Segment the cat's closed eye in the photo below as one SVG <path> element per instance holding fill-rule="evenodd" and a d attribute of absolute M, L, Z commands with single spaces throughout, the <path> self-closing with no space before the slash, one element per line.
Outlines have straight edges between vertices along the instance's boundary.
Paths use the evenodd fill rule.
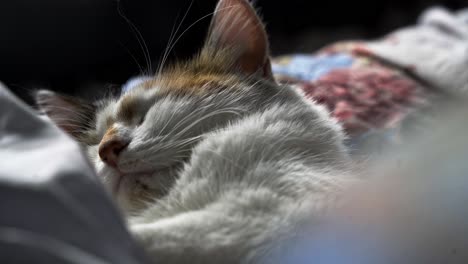
<path fill-rule="evenodd" d="M 139 120 L 138 125 L 141 125 L 145 120 L 146 115 L 142 115 L 144 116 L 141 116 Z"/>

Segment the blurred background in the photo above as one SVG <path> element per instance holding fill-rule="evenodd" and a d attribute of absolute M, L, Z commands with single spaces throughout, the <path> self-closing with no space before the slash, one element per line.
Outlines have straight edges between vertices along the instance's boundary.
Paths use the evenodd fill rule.
<path fill-rule="evenodd" d="M 217 0 L 161 0 L 79 0 L 75 1 L 53 0 L 5 0 L 0 2 L 0 80 L 24 100 L 31 104 L 31 90 L 43 88 L 92 98 L 110 89 L 117 89 L 132 76 L 155 71 L 174 29 L 181 25 L 175 38 L 180 38 L 169 55 L 169 61 L 191 57 L 201 46 Z M 423 137 L 420 142 L 383 158 L 376 168 L 398 178 L 363 186 L 362 190 L 374 190 L 375 196 L 363 191 L 354 199 L 350 199 L 350 214 L 345 216 L 346 223 L 333 223 L 312 239 L 298 242 L 306 246 L 278 259 L 278 263 L 310 263 L 309 259 L 321 259 L 323 263 L 468 263 L 467 191 L 466 172 L 468 168 L 466 161 L 468 146 L 466 139 L 468 111 L 454 110 L 458 118 L 453 118 L 452 112 L 442 118 L 446 122 L 438 128 L 448 128 L 430 137 Z M 415 23 L 420 13 L 429 6 L 439 5 L 452 9 L 466 7 L 467 0 L 378 0 L 372 1 L 348 0 L 257 0 L 256 4 L 267 25 L 273 55 L 312 51 L 336 41 L 348 39 L 370 39 L 379 37 L 395 29 Z M 377 252 L 374 248 L 386 246 L 387 252 Z M 319 243 L 318 250 L 308 250 Z M 384 165 L 394 169 L 380 169 Z M 383 246 L 375 241 L 388 243 Z M 402 158 L 409 161 L 401 164 Z M 180 24 L 186 12 L 185 20 Z"/>
<path fill-rule="evenodd" d="M 199 19 L 211 13 L 214 9 L 217 0 L 192 0 L 170 0 L 84 0 L 74 1 L 52 0 L 17 0 L 0 2 L 0 80 L 27 102 L 31 102 L 30 89 L 46 88 L 71 94 L 80 94 L 84 96 L 94 96 L 100 92 L 117 88 L 129 78 L 149 70 L 149 60 L 154 71 L 163 54 L 168 42 L 173 28 L 178 26 L 187 11 L 187 15 L 177 34 L 180 38 L 170 54 L 169 61 L 185 58 L 192 55 L 200 48 L 210 20 L 209 16 L 194 24 Z M 257 0 L 256 4 L 266 23 L 270 38 L 273 55 L 296 52 L 309 52 L 334 41 L 346 39 L 366 39 L 378 37 L 392 30 L 415 22 L 419 13 L 429 6 L 438 5 L 453 9 L 461 8 L 465 4 L 465 0 L 399 0 L 357 1 Z M 194 25 L 181 36 L 182 31 L 193 24 Z"/>

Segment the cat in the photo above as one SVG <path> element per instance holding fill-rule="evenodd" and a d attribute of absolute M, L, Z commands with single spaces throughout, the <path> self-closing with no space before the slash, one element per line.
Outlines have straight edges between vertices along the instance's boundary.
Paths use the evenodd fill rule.
<path fill-rule="evenodd" d="M 268 39 L 263 24 L 250 3 L 245 0 L 220 0 L 215 10 L 205 44 L 200 53 L 191 60 L 167 67 L 154 77 L 135 82 L 118 98 L 109 98 L 93 103 L 43 90 L 38 92 L 36 98 L 39 108 L 62 129 L 83 145 L 99 177 L 126 217 L 129 229 L 156 263 L 250 263 L 259 261 L 278 246 L 278 242 L 293 236 L 296 228 L 309 219 L 326 214 L 327 210 L 338 205 L 341 192 L 353 179 L 349 174 L 351 162 L 348 152 L 343 143 L 345 136 L 337 122 L 331 118 L 325 108 L 312 102 L 295 89 L 275 82 L 271 69 Z"/>

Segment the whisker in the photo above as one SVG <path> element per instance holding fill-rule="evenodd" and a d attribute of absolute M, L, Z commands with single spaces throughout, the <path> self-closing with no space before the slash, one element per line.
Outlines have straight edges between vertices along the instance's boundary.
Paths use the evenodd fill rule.
<path fill-rule="evenodd" d="M 119 42 L 120 46 L 123 47 L 126 51 L 131 57 L 134 61 L 138 67 L 140 72 L 140 74 L 145 74 L 144 71 L 143 67 L 141 65 L 136 58 L 130 51 L 123 43 Z"/>
<path fill-rule="evenodd" d="M 174 131 L 178 128 L 185 123 L 185 121 L 194 116 L 203 113 L 201 112 L 205 110 L 210 107 L 212 106 L 210 105 L 205 106 L 200 108 L 198 108 L 193 112 L 191 112 L 186 116 L 177 122 L 174 126 L 170 132 L 166 133 L 166 136 L 160 141 L 164 141 L 165 138 L 167 138 L 167 136 L 171 135 L 172 131 Z"/>
<path fill-rule="evenodd" d="M 127 22 L 131 29 L 139 44 L 144 56 L 148 69 L 149 72 L 152 72 L 151 58 L 150 55 L 149 50 L 143 37 L 141 33 L 138 29 L 123 12 L 121 8 L 120 1 L 121 0 L 117 0 L 117 11 L 120 16 Z"/>
<path fill-rule="evenodd" d="M 153 145 L 148 148 L 139 151 L 140 154 L 135 154 L 136 158 L 142 158 L 148 155 L 153 155 L 168 149 L 179 148 L 183 147 L 192 143 L 203 137 L 202 135 L 198 136 L 197 136 L 182 140 L 179 141 L 167 142 L 161 144 Z M 185 152 L 188 150 L 186 149 L 182 149 L 175 152 L 178 153 Z"/>
<path fill-rule="evenodd" d="M 167 56 L 168 48 L 172 42 L 175 35 L 176 22 L 174 22 L 173 26 L 172 26 L 168 41 L 168 42 L 166 45 L 163 55 L 156 71 L 157 75 L 161 75 L 163 65 L 162 61 L 165 61 L 165 57 Z M 177 14 L 175 21 L 177 21 L 179 14 Z"/>
<path fill-rule="evenodd" d="M 168 53 L 169 54 L 184 34 L 194 26 L 201 21 L 213 15 L 214 14 L 223 10 L 231 8 L 236 7 L 236 5 L 232 5 L 232 6 L 225 7 L 210 13 L 198 19 L 186 28 L 177 38 L 172 45 L 169 46 Z M 164 60 L 162 64 L 161 62 L 161 69 L 162 67 L 165 62 Z M 158 73 L 161 74 L 161 72 Z M 193 0 L 192 1 L 193 3 Z"/>
<path fill-rule="evenodd" d="M 164 141 L 166 138 L 172 134 L 172 131 L 174 131 L 187 120 L 192 117 L 200 113 L 204 110 L 205 110 L 211 106 L 213 105 L 211 104 L 200 108 L 198 108 L 193 112 L 191 112 L 186 116 L 176 123 L 172 129 L 167 133 L 166 134 L 160 141 Z M 160 136 L 163 131 L 172 120 L 175 113 L 175 110 L 171 117 L 161 130 L 158 136 Z"/>
<path fill-rule="evenodd" d="M 235 111 L 236 110 L 240 110 L 238 109 L 232 108 L 232 110 L 226 109 L 218 110 L 204 116 L 193 122 L 188 126 L 181 131 L 177 133 L 174 137 L 177 138 L 190 129 L 197 125 L 204 120 L 210 117 L 211 117 L 222 114 L 228 114 L 228 113 L 240 116 L 242 115 L 240 113 Z"/>
<path fill-rule="evenodd" d="M 158 75 L 160 75 L 168 57 L 171 51 L 171 49 L 172 43 L 179 30 L 186 18 L 194 2 L 194 0 L 191 0 L 190 4 L 186 11 L 177 28 L 174 33 L 173 35 L 171 31 L 171 35 L 167 46 L 166 47 L 162 60 L 158 68 Z"/>

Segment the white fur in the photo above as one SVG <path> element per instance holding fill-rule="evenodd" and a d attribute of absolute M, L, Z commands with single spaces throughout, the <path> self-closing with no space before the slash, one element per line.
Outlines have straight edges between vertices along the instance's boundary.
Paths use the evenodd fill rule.
<path fill-rule="evenodd" d="M 325 109 L 306 100 L 302 94 L 290 87 L 280 86 L 273 82 L 268 57 L 268 45 L 263 27 L 250 4 L 243 0 L 223 0 L 218 3 L 205 48 L 198 59 L 178 71 L 170 72 L 165 78 L 176 78 L 186 70 L 192 74 L 218 75 L 224 79 L 207 83 L 202 91 L 196 91 L 197 87 L 184 87 L 186 93 L 171 92 L 171 83 L 157 82 L 159 77 L 132 80 L 124 86 L 125 92 L 119 100 L 111 100 L 98 111 L 95 131 L 85 131 L 84 140 L 101 139 L 106 134 L 129 143 L 119 155 L 116 168 L 106 165 L 98 156 L 98 146 L 88 146 L 88 152 L 100 177 L 127 217 L 129 227 L 156 263 L 257 263 L 265 259 L 285 240 L 293 238 L 300 225 L 319 218 L 336 205 L 343 190 L 352 180 L 348 175 L 349 158 L 343 143 L 344 137 L 340 127 L 329 116 Z M 83 114 L 65 110 L 74 125 L 82 125 Z M 70 100 L 43 100 L 41 101 L 66 103 Z"/>
<path fill-rule="evenodd" d="M 299 93 L 288 87 L 281 87 L 269 82 L 259 81 L 253 84 L 240 83 L 238 87 L 219 93 L 201 97 L 197 96 L 179 98 L 171 97 L 157 98 L 157 93 L 143 95 L 148 106 L 145 121 L 139 126 L 117 124 L 120 134 L 129 136 L 133 139 L 128 147 L 121 155 L 120 165 L 122 170 L 136 173 L 125 176 L 124 185 L 115 196 L 119 204 L 128 214 L 129 227 L 154 260 L 160 263 L 245 263 L 257 261 L 271 250 L 278 241 L 290 237 L 297 226 L 307 219 L 322 215 L 327 209 L 336 205 L 337 195 L 347 182 L 348 156 L 342 143 L 343 135 L 339 126 L 329 118 L 324 108 L 308 102 Z M 146 184 L 169 177 L 170 189 L 167 195 L 149 204 L 142 210 L 135 210 L 128 201 L 137 185 L 135 180 L 140 178 L 139 170 L 147 171 Z M 96 147 L 91 147 L 89 151 L 99 173 L 107 186 L 113 187 L 117 173 L 98 159 Z M 160 171 L 173 162 L 182 151 L 188 157 L 181 167 L 169 173 Z M 193 143 L 179 148 L 164 148 L 174 137 L 178 140 L 197 138 Z M 114 106 L 105 108 L 98 119 L 104 119 L 110 109 L 117 111 L 119 102 L 111 102 Z M 149 93 L 143 89 L 133 89 L 132 94 Z"/>

